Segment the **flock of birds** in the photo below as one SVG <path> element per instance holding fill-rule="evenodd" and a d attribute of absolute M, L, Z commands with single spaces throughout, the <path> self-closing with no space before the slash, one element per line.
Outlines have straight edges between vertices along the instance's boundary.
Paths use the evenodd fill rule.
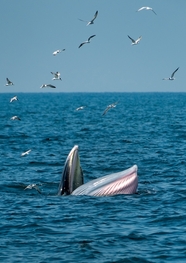
<path fill-rule="evenodd" d="M 98 11 L 96 11 L 93 18 L 89 21 L 84 20 L 80 19 L 79 20 L 87 23 L 87 26 L 94 24 L 94 22 L 98 15 Z M 105 115 L 108 111 L 116 106 L 118 102 L 116 102 L 107 106 L 102 115 Z M 51 72 L 51 73 L 54 77 L 51 79 L 54 80 L 62 80 L 60 76 L 60 72 L 56 71 L 58 72 Z M 80 44 L 79 47 L 80 49 L 84 44 L 88 44 L 92 38 L 96 36 L 97 35 L 91 35 L 88 39 Z M 43 84 L 39 87 L 42 88 L 56 88 L 56 86 L 51 84 Z M 8 78 L 6 78 L 7 84 L 6 82 L 5 86 L 11 86 L 15 84 Z M 60 53 L 66 50 L 64 49 L 61 50 L 59 49 L 55 51 L 52 54 L 55 56 Z M 18 98 L 19 97 L 15 96 L 10 99 L 10 103 L 12 103 L 14 101 L 18 100 Z M 87 106 L 81 106 L 77 108 L 76 107 L 76 111 L 84 110 L 83 109 Z M 10 120 L 21 120 L 18 116 L 14 116 L 10 118 L 12 119 Z M 32 151 L 30 150 L 27 151 L 21 154 L 21 156 L 29 155 L 28 154 Z M 132 40 L 133 44 L 137 44 L 141 38 L 135 41 L 133 39 L 129 37 Z"/>
<path fill-rule="evenodd" d="M 93 17 L 90 21 L 79 19 L 80 21 L 88 23 L 86 25 L 88 26 L 94 24 L 94 22 L 98 15 L 98 11 L 96 11 Z M 146 6 L 144 6 L 140 8 L 135 12 L 139 12 L 143 10 L 152 11 L 156 16 L 157 14 L 153 9 L 153 8 Z M 128 38 L 132 41 L 131 45 L 135 45 L 139 44 L 139 43 L 142 38 L 142 36 L 141 36 L 137 39 L 136 40 L 131 37 L 128 34 Z M 53 76 L 52 80 L 62 80 L 62 78 L 60 76 L 60 72 L 56 71 L 58 72 L 51 72 L 51 73 Z M 102 115 L 105 115 L 108 111 L 116 106 L 118 102 L 116 102 L 107 106 Z M 95 37 L 97 35 L 91 35 L 87 40 L 81 43 L 80 42 L 79 48 L 80 48 L 84 45 L 90 43 L 91 39 Z M 174 74 L 178 71 L 179 67 L 174 70 L 170 77 L 166 78 L 163 78 L 163 80 L 175 80 Z M 52 88 L 52 89 L 56 88 L 56 86 L 52 84 L 43 84 L 39 87 L 42 88 Z M 4 85 L 9 86 L 11 86 L 15 84 L 8 78 L 6 78 L 7 83 Z M 66 50 L 64 49 L 61 50 L 59 49 L 53 52 L 54 57 L 55 56 L 60 53 Z M 15 96 L 9 100 L 12 102 L 18 100 L 18 98 L 19 97 Z M 85 106 L 81 106 L 76 109 L 76 111 L 82 110 L 86 107 Z M 21 119 L 17 116 L 14 116 L 10 119 L 15 120 L 19 120 Z"/>
<path fill-rule="evenodd" d="M 80 21 L 88 23 L 86 25 L 88 26 L 94 24 L 94 22 L 98 15 L 98 11 L 96 11 L 93 17 L 90 21 L 79 19 Z M 150 7 L 148 6 L 144 6 L 140 8 L 135 12 L 139 12 L 144 10 L 151 11 L 156 15 L 158 14 Z M 131 37 L 128 34 L 128 38 L 132 41 L 131 45 L 138 45 L 142 38 L 142 36 L 141 36 L 137 39 L 136 40 Z M 81 43 L 80 42 L 79 48 L 80 48 L 84 45 L 90 43 L 90 41 L 97 35 L 91 35 L 87 40 Z M 60 72 L 56 71 L 58 72 L 50 72 L 55 76 L 51 79 L 54 80 L 62 80 L 60 76 Z M 40 88 L 56 88 L 56 86 L 51 84 L 42 84 Z M 179 67 L 171 74 L 172 75 L 168 78 L 163 78 L 163 80 L 174 80 L 174 74 L 178 71 Z M 14 83 L 8 78 L 6 78 L 7 83 L 4 85 L 9 86 L 14 85 Z M 64 49 L 61 50 L 59 49 L 53 52 L 54 57 L 55 56 L 60 53 L 66 50 Z"/>
<path fill-rule="evenodd" d="M 93 17 L 90 21 L 79 19 L 80 21 L 88 23 L 86 25 L 88 26 L 94 24 L 94 22 L 98 15 L 98 11 L 96 11 Z M 146 6 L 144 6 L 140 8 L 135 12 L 139 12 L 143 10 L 152 11 L 156 16 L 157 14 L 153 9 L 153 8 Z M 136 40 L 131 37 L 128 34 L 128 38 L 132 41 L 131 45 L 135 45 L 139 44 L 139 43 L 142 38 L 142 36 L 141 36 L 137 39 Z M 105 115 L 110 109 L 115 108 L 118 102 L 116 102 L 107 106 L 102 115 Z M 52 80 L 62 80 L 60 76 L 60 72 L 56 71 L 58 72 L 51 72 L 51 73 L 53 76 Z M 91 35 L 87 40 L 81 43 L 80 42 L 79 48 L 80 48 L 84 45 L 90 43 L 91 39 L 95 37 L 97 35 Z M 179 67 L 174 70 L 170 77 L 166 78 L 163 78 L 163 80 L 175 80 L 174 74 L 178 71 Z M 42 88 L 52 88 L 52 89 L 56 88 L 56 86 L 51 84 L 43 84 L 39 87 Z M 7 83 L 4 85 L 9 86 L 11 86 L 15 84 L 8 78 L 6 78 Z M 60 53 L 66 50 L 64 49 L 61 50 L 59 49 L 53 52 L 54 57 L 55 56 Z M 15 96 L 9 100 L 12 102 L 18 100 L 18 98 L 19 97 Z M 81 106 L 76 109 L 76 111 L 82 110 L 86 107 L 85 106 Z M 17 116 L 14 116 L 10 119 L 15 120 L 19 120 L 21 119 Z"/>
<path fill-rule="evenodd" d="M 80 21 L 88 23 L 85 25 L 88 26 L 94 24 L 94 22 L 98 15 L 98 11 L 96 11 L 93 17 L 90 21 L 79 19 Z M 118 103 L 118 101 L 107 106 L 103 113 L 102 114 L 103 116 L 110 110 L 114 108 L 115 108 Z M 128 38 L 132 41 L 131 45 L 138 45 L 142 38 L 142 36 L 141 36 L 137 39 L 136 40 L 131 37 L 128 34 Z M 156 15 L 158 14 L 152 9 L 153 8 L 146 6 L 144 6 L 140 8 L 135 12 L 139 12 L 143 10 L 151 11 Z M 52 80 L 58 80 L 62 81 L 62 80 L 60 76 L 60 72 L 56 71 L 58 72 L 51 72 L 51 73 L 53 76 Z M 81 43 L 80 44 L 78 48 L 81 48 L 83 45 L 88 44 L 91 42 L 92 38 L 93 38 L 97 35 L 91 35 L 87 40 Z M 174 76 L 177 71 L 178 71 L 179 67 L 174 70 L 170 77 L 166 78 L 163 78 L 163 80 L 174 80 L 175 78 Z M 40 193 L 41 193 L 39 189 L 36 184 L 30 184 L 24 189 L 30 189 L 34 188 Z M 39 87 L 42 88 L 56 88 L 56 86 L 51 84 L 43 84 Z M 56 50 L 52 53 L 54 57 L 60 53 L 65 51 L 65 49 L 59 49 L 57 50 Z M 6 78 L 6 82 L 5 86 L 11 86 L 15 84 L 8 78 Z M 15 96 L 10 99 L 10 103 L 15 102 L 13 101 L 18 101 L 18 97 L 16 96 Z M 31 151 L 31 149 L 30 149 L 20 155 L 22 156 L 21 157 L 28 155 Z M 84 109 L 87 106 L 81 106 L 77 108 L 76 107 L 75 111 L 79 111 Z M 10 120 L 16 120 L 20 121 L 21 120 L 18 116 L 14 116 L 10 118 L 12 119 Z"/>

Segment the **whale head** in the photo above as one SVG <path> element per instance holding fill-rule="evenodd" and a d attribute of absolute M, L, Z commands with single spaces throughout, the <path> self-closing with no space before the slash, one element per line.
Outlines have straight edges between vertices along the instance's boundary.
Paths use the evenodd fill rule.
<path fill-rule="evenodd" d="M 123 194 L 134 194 L 137 192 L 138 184 L 138 177 L 137 172 L 138 168 L 137 165 L 134 165 L 128 169 L 120 172 L 114 173 L 104 176 L 100 177 L 89 182 L 84 184 L 83 179 L 83 173 L 81 168 L 79 155 L 78 151 L 78 147 L 79 146 L 75 145 L 70 152 L 67 158 L 64 166 L 60 183 L 58 191 L 58 195 L 79 195 L 102 196 L 109 196 Z"/>
<path fill-rule="evenodd" d="M 59 185 L 58 194 L 59 195 L 69 195 L 77 188 L 83 184 L 83 173 L 81 168 L 79 154 L 77 145 L 75 145 L 72 149 L 67 157 L 63 170 L 61 180 Z"/>

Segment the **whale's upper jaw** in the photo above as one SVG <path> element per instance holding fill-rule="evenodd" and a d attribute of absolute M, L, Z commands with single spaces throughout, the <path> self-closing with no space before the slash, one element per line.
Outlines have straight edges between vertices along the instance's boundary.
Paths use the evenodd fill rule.
<path fill-rule="evenodd" d="M 78 147 L 79 146 L 75 145 L 70 152 L 66 160 L 62 174 L 61 181 L 59 185 L 58 194 L 59 195 L 68 195 L 72 193 L 75 189 L 83 184 L 83 173 L 80 164 L 80 160 L 79 156 Z"/>

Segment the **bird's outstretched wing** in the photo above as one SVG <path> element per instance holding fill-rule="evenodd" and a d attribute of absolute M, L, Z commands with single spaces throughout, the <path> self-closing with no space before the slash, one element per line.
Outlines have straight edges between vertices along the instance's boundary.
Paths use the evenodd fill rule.
<path fill-rule="evenodd" d="M 86 42 L 84 42 L 80 44 L 78 48 L 82 47 Z"/>
<path fill-rule="evenodd" d="M 134 44 L 135 42 L 135 40 L 133 39 L 128 35 L 128 37 Z"/>
<path fill-rule="evenodd" d="M 47 84 L 47 86 L 52 88 L 56 88 L 56 86 L 49 84 Z"/>
<path fill-rule="evenodd" d="M 107 106 L 102 115 L 102 116 L 106 114 L 107 113 L 109 109 L 111 109 L 110 105 L 108 106 Z"/>
<path fill-rule="evenodd" d="M 146 8 L 144 7 L 142 7 L 138 9 L 137 12 L 142 10 Z"/>
<path fill-rule="evenodd" d="M 156 15 L 158 14 L 152 9 L 152 12 Z"/>
<path fill-rule="evenodd" d="M 142 36 L 140 36 L 136 41 L 136 43 L 140 43 L 139 42 L 142 38 Z"/>
<path fill-rule="evenodd" d="M 97 35 L 93 35 L 89 37 L 88 40 L 89 41 L 91 41 L 89 40 Z"/>
<path fill-rule="evenodd" d="M 173 78 L 175 73 L 178 71 L 179 67 L 172 73 L 171 78 Z"/>
<path fill-rule="evenodd" d="M 98 14 L 98 11 L 96 11 L 93 19 L 92 18 L 92 22 L 95 20 Z"/>
<path fill-rule="evenodd" d="M 31 151 L 31 149 L 27 151 L 22 153 L 21 155 L 22 157 L 29 154 Z"/>

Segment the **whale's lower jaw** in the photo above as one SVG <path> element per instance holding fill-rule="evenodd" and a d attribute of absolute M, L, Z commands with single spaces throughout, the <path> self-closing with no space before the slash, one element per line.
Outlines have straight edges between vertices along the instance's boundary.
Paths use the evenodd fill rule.
<path fill-rule="evenodd" d="M 116 173 L 108 175 L 105 176 L 91 181 L 87 183 L 80 186 L 71 193 L 73 195 L 80 195 L 101 196 L 110 196 L 122 194 L 134 194 L 137 192 L 138 182 L 137 169 L 137 165 L 135 165 L 130 168 L 126 170 Z"/>

